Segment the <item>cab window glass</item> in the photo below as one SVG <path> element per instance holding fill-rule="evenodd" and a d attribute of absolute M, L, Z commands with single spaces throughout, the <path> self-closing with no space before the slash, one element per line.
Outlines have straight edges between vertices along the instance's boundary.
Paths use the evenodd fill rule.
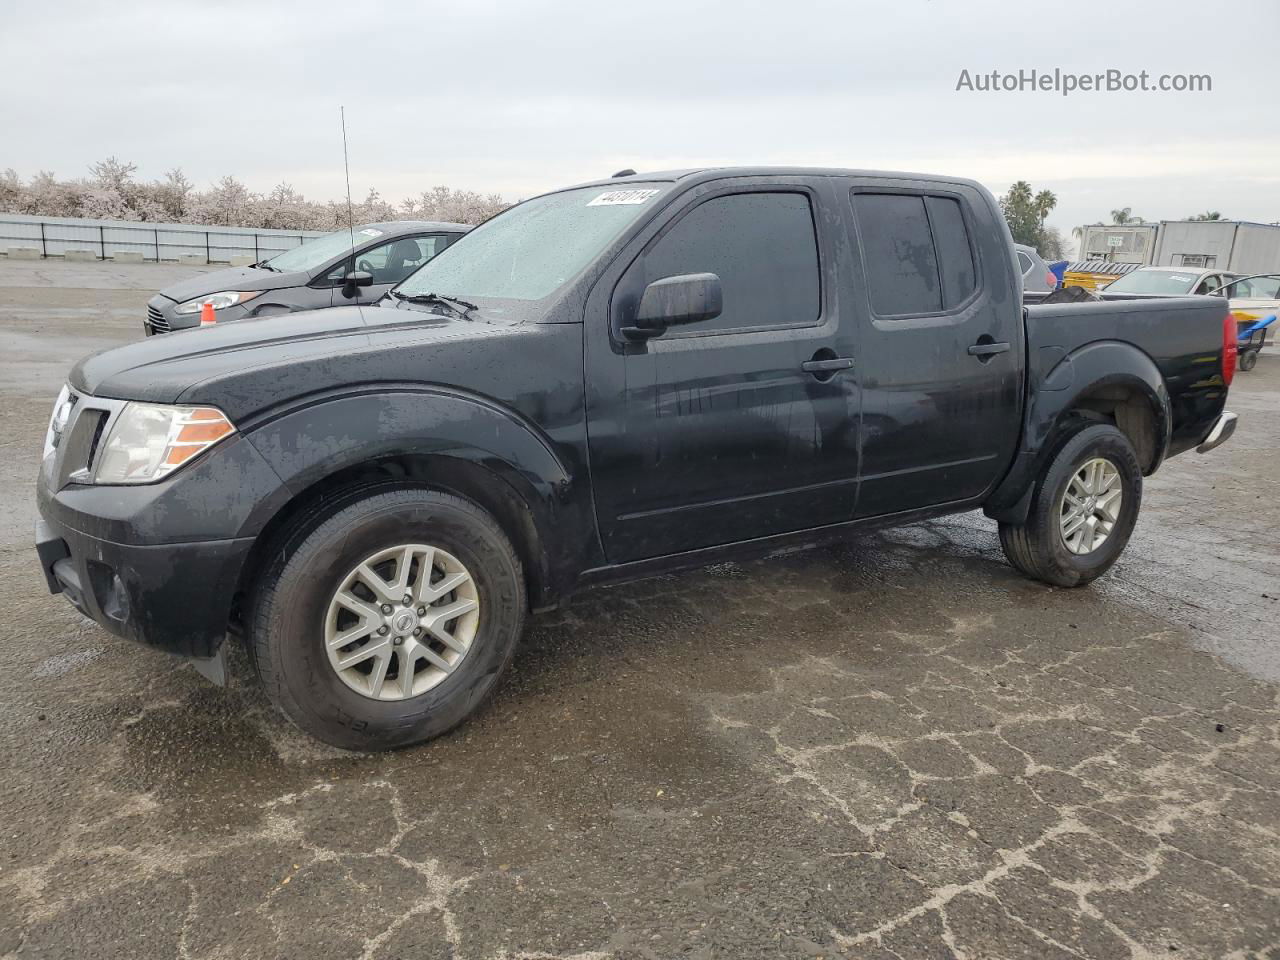
<path fill-rule="evenodd" d="M 885 316 L 939 312 L 942 308 L 942 293 L 938 272 L 938 265 L 922 196 L 878 194 L 859 194 L 854 198 L 873 309 L 876 313 Z"/>
<path fill-rule="evenodd" d="M 693 331 L 780 327 L 816 323 L 820 313 L 819 261 L 813 216 L 808 195 L 796 192 L 764 192 L 725 195 L 705 201 L 683 216 L 644 256 L 643 267 L 645 284 L 668 277 L 711 272 L 720 278 L 723 294 L 723 309 L 720 316 L 689 328 Z"/>
<path fill-rule="evenodd" d="M 942 288 L 944 309 L 954 309 L 970 297 L 976 288 L 976 272 L 971 245 L 959 202 L 953 198 L 930 196 L 924 199 L 931 228 Z"/>
<path fill-rule="evenodd" d="M 873 309 L 880 316 L 902 316 L 935 313 L 956 308 L 973 294 L 976 287 L 976 268 L 970 240 L 959 201 L 951 197 L 854 193 L 853 198 Z"/>

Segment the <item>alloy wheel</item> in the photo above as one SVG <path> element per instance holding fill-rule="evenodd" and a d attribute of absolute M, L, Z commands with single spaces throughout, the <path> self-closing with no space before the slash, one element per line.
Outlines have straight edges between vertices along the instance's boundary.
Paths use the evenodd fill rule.
<path fill-rule="evenodd" d="M 1068 550 L 1077 555 L 1088 554 L 1100 548 L 1110 536 L 1118 520 L 1123 500 L 1123 480 L 1117 467 L 1106 458 L 1093 458 L 1084 463 L 1073 475 L 1064 492 L 1060 505 L 1060 530 L 1063 541 Z"/>
<path fill-rule="evenodd" d="M 480 620 L 481 604 L 475 581 L 465 566 L 456 557 L 439 547 L 423 544 L 404 544 L 381 550 L 365 558 L 347 573 L 332 596 L 325 615 L 324 641 L 330 664 L 342 682 L 359 694 L 376 700 L 397 701 L 420 696 L 444 681 L 466 657 L 476 637 Z"/>

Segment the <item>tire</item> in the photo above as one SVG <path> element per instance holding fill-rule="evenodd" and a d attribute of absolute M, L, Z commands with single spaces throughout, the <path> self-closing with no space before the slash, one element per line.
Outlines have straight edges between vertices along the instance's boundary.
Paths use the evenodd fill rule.
<path fill-rule="evenodd" d="M 1255 366 L 1257 361 L 1258 351 L 1254 350 L 1247 350 L 1240 353 L 1238 360 L 1238 366 L 1241 371 L 1246 372 L 1252 370 Z"/>
<path fill-rule="evenodd" d="M 268 698 L 298 727 L 320 740 L 344 749 L 376 751 L 416 744 L 445 733 L 465 720 L 490 694 L 513 654 L 528 613 L 521 559 L 497 523 L 475 504 L 458 497 L 419 488 L 373 489 L 339 505 L 326 519 L 313 517 L 283 541 L 251 601 L 247 626 L 249 647 Z M 428 619 L 403 618 L 403 614 L 420 612 L 419 602 L 393 608 L 394 617 L 415 621 L 412 628 L 396 625 L 382 638 L 376 631 L 394 621 L 382 613 L 370 576 L 395 589 L 378 571 L 400 572 L 401 556 L 411 555 L 407 568 L 415 584 L 402 589 L 416 593 L 426 568 L 426 589 L 433 590 L 450 575 L 469 574 L 466 584 L 427 604 L 433 611 L 466 599 L 474 610 L 442 625 L 456 644 L 466 632 L 468 646 L 460 653 L 436 640 Z M 381 624 L 349 646 L 335 647 L 327 639 L 363 631 L 366 624 Z M 344 670 L 336 662 L 375 647 L 380 653 Z M 385 553 L 389 558 L 371 574 L 357 574 L 361 563 Z M 359 618 L 336 597 L 342 588 L 344 597 L 367 601 Z M 400 670 L 408 651 L 421 658 Z M 374 675 L 384 660 L 388 663 L 379 682 Z M 448 671 L 435 664 L 456 657 Z M 404 631 L 403 643 L 387 648 Z"/>
<path fill-rule="evenodd" d="M 1000 523 L 999 532 L 1002 548 L 1010 564 L 1027 576 L 1052 585 L 1067 587 L 1083 586 L 1105 573 L 1119 557 L 1133 532 L 1141 505 L 1142 473 L 1135 451 L 1126 436 L 1111 424 L 1092 424 L 1082 428 L 1065 442 L 1036 481 L 1030 511 L 1024 524 Z M 1119 503 L 1111 529 L 1097 547 L 1083 540 L 1087 531 L 1074 532 L 1076 551 L 1064 536 L 1063 513 L 1071 509 L 1063 496 L 1080 470 L 1097 459 L 1104 461 L 1118 474 Z M 1095 529 L 1106 524 L 1094 513 Z M 1073 495 L 1082 488 L 1072 487 Z"/>

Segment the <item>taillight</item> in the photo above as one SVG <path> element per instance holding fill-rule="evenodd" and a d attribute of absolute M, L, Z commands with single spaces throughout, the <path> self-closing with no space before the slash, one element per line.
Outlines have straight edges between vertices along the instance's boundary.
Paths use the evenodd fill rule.
<path fill-rule="evenodd" d="M 1051 270 L 1046 273 L 1046 281 L 1051 292 L 1057 288 L 1058 280 L 1056 276 Z"/>
<path fill-rule="evenodd" d="M 1238 354 L 1237 341 L 1238 337 L 1236 316 L 1229 311 L 1224 319 L 1223 330 L 1222 376 L 1225 385 L 1230 386 L 1233 380 Z"/>

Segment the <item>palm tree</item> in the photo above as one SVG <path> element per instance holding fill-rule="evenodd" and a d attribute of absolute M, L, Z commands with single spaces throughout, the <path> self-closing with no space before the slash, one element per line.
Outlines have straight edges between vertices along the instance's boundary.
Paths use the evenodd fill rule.
<path fill-rule="evenodd" d="M 1123 225 L 1138 224 L 1143 222 L 1142 217 L 1132 215 L 1132 207 L 1125 207 L 1120 209 L 1113 209 L 1111 212 L 1112 223 L 1115 225 Z"/>
<path fill-rule="evenodd" d="M 1084 236 L 1086 227 L 1082 226 L 1076 226 L 1071 229 L 1071 234 L 1075 247 L 1075 256 L 1083 259 L 1086 255 L 1084 248 Z"/>
<path fill-rule="evenodd" d="M 1202 213 L 1189 216 L 1187 219 L 1191 221 L 1218 221 L 1223 219 L 1223 215 L 1218 211 L 1214 210 L 1210 210 Z"/>

